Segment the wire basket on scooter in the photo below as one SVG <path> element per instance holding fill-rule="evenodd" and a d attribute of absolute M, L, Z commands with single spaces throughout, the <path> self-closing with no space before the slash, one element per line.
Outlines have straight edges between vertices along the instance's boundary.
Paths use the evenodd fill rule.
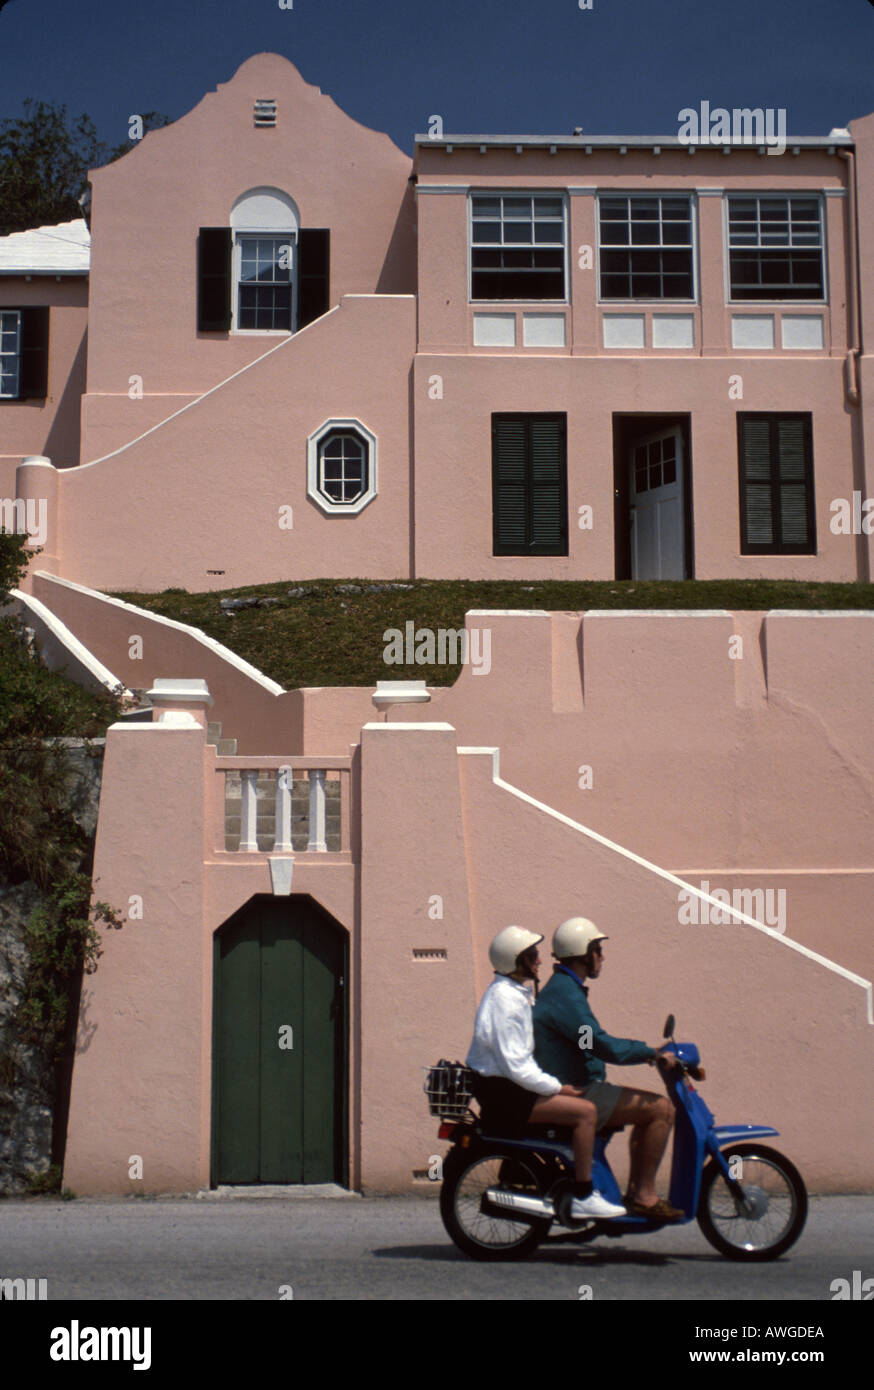
<path fill-rule="evenodd" d="M 425 1080 L 423 1088 L 428 1098 L 430 1113 L 442 1119 L 460 1121 L 467 1118 L 472 1094 L 470 1086 L 471 1070 L 463 1064 L 442 1059 L 436 1065 L 424 1068 Z"/>

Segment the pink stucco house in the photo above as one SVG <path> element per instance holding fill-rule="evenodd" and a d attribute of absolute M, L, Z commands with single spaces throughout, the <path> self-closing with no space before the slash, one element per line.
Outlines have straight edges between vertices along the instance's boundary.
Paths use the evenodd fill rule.
<path fill-rule="evenodd" d="M 85 987 L 64 1180 L 77 1191 L 186 1190 L 210 1184 L 331 1181 L 366 1191 L 424 1188 L 436 1139 L 421 1093 L 421 1065 L 465 1052 L 492 934 L 517 919 L 546 932 L 576 911 L 602 922 L 612 942 L 597 1009 L 613 1032 L 653 1038 L 670 1009 L 704 1050 L 715 1103 L 727 1119 L 772 1121 L 814 1190 L 874 1187 L 871 950 L 874 790 L 870 729 L 874 620 L 870 613 L 468 613 L 467 633 L 488 634 L 489 670 L 465 667 L 455 687 L 286 691 L 198 632 L 106 596 L 106 589 L 223 588 L 300 577 L 869 579 L 874 379 L 863 345 L 874 340 L 874 115 L 826 137 L 692 146 L 679 137 L 422 135 L 412 161 L 387 138 L 359 126 L 281 57 L 259 54 L 184 117 L 92 176 L 89 281 L 27 280 L 26 256 L 0 263 L 5 362 L 18 364 L 28 304 L 48 308 L 46 395 L 21 402 L 17 366 L 5 366 L 0 462 L 12 496 L 45 518 L 43 549 L 18 600 L 46 648 L 90 680 L 150 689 L 151 718 L 109 730 L 94 869 L 101 894 L 128 914 Z"/>

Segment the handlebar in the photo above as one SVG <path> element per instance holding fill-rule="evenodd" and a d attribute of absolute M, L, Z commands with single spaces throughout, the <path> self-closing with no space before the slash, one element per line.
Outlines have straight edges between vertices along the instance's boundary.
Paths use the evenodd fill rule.
<path fill-rule="evenodd" d="M 679 1044 L 669 1043 L 665 1049 L 665 1053 L 669 1053 L 676 1058 L 683 1076 L 688 1076 L 695 1080 L 702 1081 L 706 1078 L 706 1071 L 701 1067 L 697 1047 L 693 1044 Z M 663 1055 L 657 1058 L 657 1066 L 663 1079 L 667 1079 L 671 1071 L 666 1064 Z"/>

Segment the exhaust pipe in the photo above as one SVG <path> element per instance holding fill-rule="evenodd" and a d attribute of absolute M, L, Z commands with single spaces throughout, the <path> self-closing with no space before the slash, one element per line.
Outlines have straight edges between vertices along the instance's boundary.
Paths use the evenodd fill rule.
<path fill-rule="evenodd" d="M 495 1188 L 491 1188 L 484 1193 L 481 1200 L 480 1209 L 483 1214 L 525 1221 L 533 1221 L 545 1219 L 555 1219 L 556 1214 L 553 1202 L 548 1198 L 537 1197 Z"/>

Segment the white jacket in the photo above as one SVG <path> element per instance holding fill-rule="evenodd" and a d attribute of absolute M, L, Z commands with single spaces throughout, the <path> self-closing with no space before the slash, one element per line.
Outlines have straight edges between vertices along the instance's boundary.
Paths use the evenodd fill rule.
<path fill-rule="evenodd" d="M 524 1089 L 546 1096 L 556 1095 L 561 1089 L 562 1082 L 539 1068 L 533 1057 L 532 995 L 528 987 L 506 976 L 497 974 L 483 996 L 476 1015 L 473 1040 L 465 1063 L 474 1070 L 486 1076 L 498 1076 L 508 1078 Z"/>

